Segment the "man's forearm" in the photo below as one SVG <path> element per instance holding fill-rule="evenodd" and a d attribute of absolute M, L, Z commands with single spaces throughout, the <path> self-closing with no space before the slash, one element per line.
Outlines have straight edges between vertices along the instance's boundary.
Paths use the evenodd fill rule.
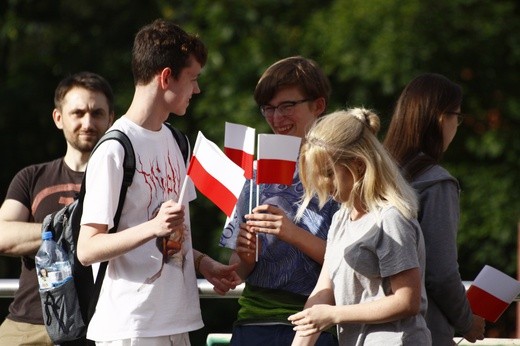
<path fill-rule="evenodd" d="M 39 223 L 32 223 L 16 221 L 0 221 L 0 254 L 13 257 L 22 256 L 34 256 L 36 253 L 41 243 L 41 229 L 42 225 Z"/>

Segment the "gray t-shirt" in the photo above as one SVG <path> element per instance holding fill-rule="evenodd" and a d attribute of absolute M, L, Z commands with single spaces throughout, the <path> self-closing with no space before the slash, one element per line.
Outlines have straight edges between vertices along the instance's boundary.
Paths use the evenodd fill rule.
<path fill-rule="evenodd" d="M 425 252 L 421 229 L 416 220 L 408 220 L 393 207 L 387 207 L 380 211 L 367 213 L 360 220 L 350 221 L 349 210 L 342 208 L 334 216 L 328 237 L 325 258 L 330 277 L 333 283 L 336 305 L 350 305 L 377 300 L 385 296 L 392 294 L 389 277 L 406 270 L 419 267 L 424 281 Z M 423 284 L 421 295 L 421 313 L 411 317 L 391 322 L 379 324 L 338 324 L 339 345 L 431 345 L 431 337 L 424 318 L 427 307 L 426 293 Z"/>

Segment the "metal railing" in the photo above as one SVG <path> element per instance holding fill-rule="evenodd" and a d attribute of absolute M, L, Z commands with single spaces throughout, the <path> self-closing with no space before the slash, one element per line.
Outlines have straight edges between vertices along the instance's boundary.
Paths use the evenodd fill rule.
<path fill-rule="evenodd" d="M 225 296 L 219 295 L 213 290 L 213 286 L 207 280 L 203 279 L 198 279 L 197 282 L 200 298 L 238 298 L 242 292 L 244 286 L 243 284 L 238 286 L 233 290 L 229 291 Z M 0 298 L 13 298 L 15 293 L 18 288 L 18 279 L 0 279 Z"/>
<path fill-rule="evenodd" d="M 200 298 L 206 298 L 204 299 L 213 298 L 232 298 L 236 299 L 240 296 L 244 287 L 244 284 L 238 285 L 235 289 L 230 291 L 224 296 L 218 294 L 213 290 L 213 286 L 207 280 L 203 279 L 197 279 L 197 282 Z M 18 279 L 0 279 L 0 298 L 13 298 L 15 293 L 18 288 Z M 472 281 L 463 281 L 466 291 L 471 285 Z M 520 295 L 515 298 L 514 302 L 520 302 Z"/>
<path fill-rule="evenodd" d="M 15 293 L 18 288 L 18 279 L 0 279 L 0 298 L 13 298 Z"/>

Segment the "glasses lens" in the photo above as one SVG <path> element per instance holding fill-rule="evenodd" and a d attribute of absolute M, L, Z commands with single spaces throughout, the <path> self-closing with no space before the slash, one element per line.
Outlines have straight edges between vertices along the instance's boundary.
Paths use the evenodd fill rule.
<path fill-rule="evenodd" d="M 271 117 L 274 113 L 275 108 L 271 106 L 261 106 L 260 108 L 261 112 L 264 117 Z"/>
<path fill-rule="evenodd" d="M 278 106 L 279 113 L 284 116 L 290 115 L 293 113 L 294 109 L 294 103 L 292 102 L 286 102 L 288 103 L 283 103 Z"/>

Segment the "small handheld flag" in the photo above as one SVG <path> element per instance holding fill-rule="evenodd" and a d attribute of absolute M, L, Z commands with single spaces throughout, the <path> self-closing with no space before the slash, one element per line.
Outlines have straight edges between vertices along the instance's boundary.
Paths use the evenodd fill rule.
<path fill-rule="evenodd" d="M 255 143 L 255 129 L 247 126 L 225 122 L 225 129 L 224 152 L 235 164 L 243 168 L 246 179 L 251 179 L 253 175 L 253 166 Z"/>
<path fill-rule="evenodd" d="M 516 280 L 487 264 L 481 271 L 471 285 L 467 292 L 467 296 L 471 306 L 473 313 L 491 322 L 496 322 L 498 319 L 511 303 L 520 293 L 520 282 Z"/>
<path fill-rule="evenodd" d="M 259 134 L 258 139 L 257 172 L 257 184 L 267 183 L 268 184 L 278 184 L 291 185 L 292 183 L 300 148 L 301 138 L 293 136 L 270 134 Z"/>
<path fill-rule="evenodd" d="M 258 145 L 256 181 L 257 187 L 257 201 L 256 205 L 260 205 L 259 196 L 259 184 L 276 184 L 291 185 L 292 183 L 300 148 L 301 138 L 292 136 L 272 134 L 260 134 L 258 137 Z M 259 257 L 259 238 L 257 232 L 256 237 L 256 247 L 255 260 L 258 261 Z"/>
<path fill-rule="evenodd" d="M 217 145 L 205 138 L 203 134 L 199 131 L 190 163 L 188 169 L 187 174 L 191 179 L 198 190 L 216 205 L 229 217 L 232 213 L 244 184 L 246 180 L 244 176 L 244 170 L 238 166 L 232 161 L 219 149 Z"/>

